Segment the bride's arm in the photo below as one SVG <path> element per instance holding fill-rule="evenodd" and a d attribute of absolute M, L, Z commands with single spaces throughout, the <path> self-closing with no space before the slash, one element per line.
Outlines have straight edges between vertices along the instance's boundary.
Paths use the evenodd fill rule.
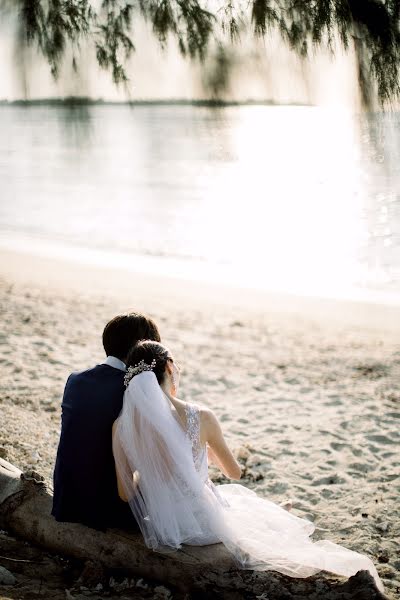
<path fill-rule="evenodd" d="M 241 468 L 229 448 L 224 438 L 221 427 L 217 418 L 213 412 L 207 409 L 208 410 L 202 410 L 202 422 L 205 440 L 209 446 L 209 454 L 210 458 L 221 470 L 225 476 L 234 479 L 240 479 L 241 475 Z"/>
<path fill-rule="evenodd" d="M 128 498 L 125 492 L 125 490 L 119 470 L 117 466 L 117 463 L 115 455 L 115 436 L 117 420 L 113 423 L 112 430 L 113 448 L 115 464 L 116 477 L 117 481 L 118 494 L 121 500 L 128 502 Z M 126 459 L 121 447 L 118 448 L 119 454 L 119 460 L 124 461 L 125 465 L 127 465 Z"/>
<path fill-rule="evenodd" d="M 223 469 L 223 467 L 217 457 L 214 452 L 209 445 L 207 447 L 208 461 L 212 463 L 216 466 L 222 471 Z"/>

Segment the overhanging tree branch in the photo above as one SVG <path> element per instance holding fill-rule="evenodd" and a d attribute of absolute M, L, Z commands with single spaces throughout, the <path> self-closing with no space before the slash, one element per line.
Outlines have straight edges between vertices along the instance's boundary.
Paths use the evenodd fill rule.
<path fill-rule="evenodd" d="M 368 105 L 376 93 L 382 104 L 400 97 L 400 0 L 251 0 L 247 2 L 224 0 L 212 2 L 205 0 L 52 0 L 0 0 L 1 7 L 17 15 L 21 42 L 29 46 L 36 46 L 48 62 L 53 75 L 56 79 L 67 48 L 73 47 L 73 68 L 79 67 L 78 51 L 83 40 L 91 42 L 94 46 L 98 64 L 111 73 L 114 83 L 118 85 L 127 81 L 126 62 L 134 51 L 133 28 L 135 21 L 141 17 L 151 24 L 153 34 L 163 48 L 170 39 L 175 39 L 182 56 L 192 59 L 204 60 L 212 39 L 220 48 L 223 37 L 234 44 L 244 32 L 251 31 L 254 36 L 264 38 L 274 31 L 278 31 L 285 44 L 301 57 L 308 57 L 313 50 L 320 48 L 335 52 L 338 39 L 345 51 L 354 50 L 358 66 L 358 81 L 364 102 Z"/>

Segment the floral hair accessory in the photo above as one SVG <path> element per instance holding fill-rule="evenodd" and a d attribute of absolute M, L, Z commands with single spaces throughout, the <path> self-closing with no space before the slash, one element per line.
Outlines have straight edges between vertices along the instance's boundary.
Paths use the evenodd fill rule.
<path fill-rule="evenodd" d="M 150 365 L 146 363 L 142 359 L 140 362 L 133 366 L 128 367 L 124 377 L 124 384 L 126 388 L 129 384 L 130 380 L 135 376 L 145 371 L 153 371 L 156 366 L 156 361 L 157 360 L 153 359 Z"/>

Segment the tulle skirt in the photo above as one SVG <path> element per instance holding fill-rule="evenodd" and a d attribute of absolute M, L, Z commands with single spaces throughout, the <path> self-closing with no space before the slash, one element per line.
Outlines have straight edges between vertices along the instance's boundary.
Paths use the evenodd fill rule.
<path fill-rule="evenodd" d="M 215 486 L 209 481 L 206 485 L 211 504 L 217 501 L 220 507 L 218 524 L 212 518 L 213 524 L 209 531 L 203 530 L 203 535 L 185 542 L 200 545 L 215 543 L 219 541 L 223 543 L 241 568 L 256 570 L 273 570 L 292 577 L 303 578 L 313 575 L 322 570 L 346 577 L 352 576 L 361 570 L 368 570 L 373 577 L 379 590 L 383 591 L 383 586 L 373 563 L 368 557 L 326 540 L 313 542 L 310 538 L 315 529 L 314 523 L 298 517 L 270 501 L 260 497 L 254 492 L 239 484 L 230 484 Z"/>

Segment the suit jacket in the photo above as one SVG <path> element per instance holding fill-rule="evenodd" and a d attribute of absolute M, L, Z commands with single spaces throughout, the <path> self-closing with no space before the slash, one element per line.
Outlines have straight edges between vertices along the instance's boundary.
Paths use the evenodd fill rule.
<path fill-rule="evenodd" d="M 124 372 L 107 364 L 103 364 L 82 372 L 71 374 L 67 380 L 62 403 L 61 433 L 54 472 L 54 490 L 52 514 L 58 521 L 79 522 L 94 528 L 103 530 L 110 527 L 138 528 L 128 504 L 122 501 L 118 495 L 115 467 L 112 449 L 112 425 L 122 409 L 124 388 Z"/>

